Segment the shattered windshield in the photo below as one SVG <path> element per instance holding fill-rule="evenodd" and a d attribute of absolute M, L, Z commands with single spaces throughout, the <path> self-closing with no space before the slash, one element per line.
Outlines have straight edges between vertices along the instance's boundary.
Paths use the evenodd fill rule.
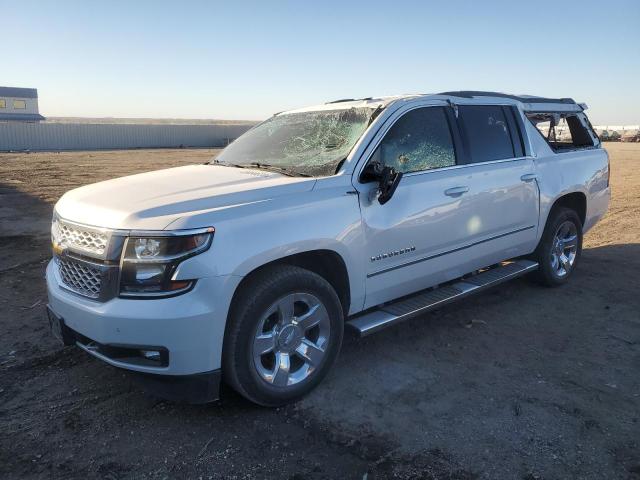
<path fill-rule="evenodd" d="M 239 167 L 272 169 L 289 175 L 326 176 L 335 174 L 337 165 L 345 158 L 366 129 L 375 110 L 371 108 L 351 108 L 343 109 L 302 112 L 277 115 L 254 127 L 231 144 L 215 159 L 214 163 Z"/>

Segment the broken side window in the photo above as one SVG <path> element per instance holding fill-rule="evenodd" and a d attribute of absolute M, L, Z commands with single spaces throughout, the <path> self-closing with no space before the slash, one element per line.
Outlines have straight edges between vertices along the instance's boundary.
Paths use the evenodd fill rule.
<path fill-rule="evenodd" d="M 559 152 L 593 147 L 596 143 L 597 136 L 591 132 L 591 128 L 586 116 L 582 113 L 540 112 L 530 112 L 525 115 L 537 129 L 554 151 Z"/>
<path fill-rule="evenodd" d="M 452 166 L 456 164 L 455 150 L 447 117 L 443 107 L 434 106 L 414 109 L 403 115 L 391 128 L 373 154 L 372 158 L 384 165 L 394 167 L 398 172 L 408 173 Z"/>

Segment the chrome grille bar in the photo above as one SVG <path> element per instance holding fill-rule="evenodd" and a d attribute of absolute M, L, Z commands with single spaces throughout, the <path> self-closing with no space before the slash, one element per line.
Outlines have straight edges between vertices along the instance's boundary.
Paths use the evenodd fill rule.
<path fill-rule="evenodd" d="M 102 228 L 80 225 L 55 217 L 52 226 L 52 240 L 54 244 L 61 248 L 67 248 L 73 251 L 87 255 L 94 258 L 104 259 L 107 254 L 110 237 L 110 231 Z"/>
<path fill-rule="evenodd" d="M 56 257 L 55 260 L 58 267 L 60 278 L 65 286 L 76 293 L 91 298 L 96 299 L 100 297 L 102 280 L 102 273 L 100 269 L 94 267 L 87 263 L 76 262 L 72 259 Z"/>

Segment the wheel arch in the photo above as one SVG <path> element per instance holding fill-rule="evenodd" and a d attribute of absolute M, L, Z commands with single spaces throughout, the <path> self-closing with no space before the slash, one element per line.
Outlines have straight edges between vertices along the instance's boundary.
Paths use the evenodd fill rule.
<path fill-rule="evenodd" d="M 554 210 L 562 207 L 569 208 L 575 211 L 580 219 L 583 226 L 584 226 L 586 220 L 587 206 L 587 199 L 585 193 L 578 191 L 566 193 L 556 199 L 549 210 L 549 215 L 548 213 L 546 222 Z"/>
<path fill-rule="evenodd" d="M 556 198 L 546 211 L 546 215 L 542 218 L 539 226 L 537 242 L 536 243 L 536 249 L 538 248 L 543 239 L 544 232 L 554 211 L 555 211 L 559 208 L 570 208 L 576 212 L 583 226 L 585 225 L 587 210 L 587 198 L 584 192 L 578 191 L 574 191 L 570 192 L 565 192 Z M 544 223 L 541 221 L 544 217 Z"/>
<path fill-rule="evenodd" d="M 324 278 L 335 290 L 341 303 L 345 317 L 348 315 L 351 303 L 351 285 L 346 264 L 344 260 L 340 254 L 333 250 L 327 249 L 318 249 L 299 252 L 272 260 L 258 266 L 246 274 L 236 288 L 232 297 L 230 312 L 235 303 L 238 295 L 247 284 L 256 274 L 276 265 L 293 265 L 313 272 Z"/>

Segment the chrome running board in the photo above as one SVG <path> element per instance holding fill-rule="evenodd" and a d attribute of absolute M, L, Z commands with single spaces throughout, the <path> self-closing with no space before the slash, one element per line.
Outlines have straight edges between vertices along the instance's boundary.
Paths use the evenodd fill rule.
<path fill-rule="evenodd" d="M 510 262 L 504 262 L 497 267 L 483 270 L 478 273 L 453 283 L 449 283 L 436 288 L 425 290 L 399 300 L 380 306 L 373 311 L 354 317 L 345 323 L 353 330 L 361 337 L 374 333 L 384 328 L 466 297 L 472 294 L 477 293 L 504 282 L 521 276 L 538 268 L 538 262 L 526 260 L 517 260 Z"/>

